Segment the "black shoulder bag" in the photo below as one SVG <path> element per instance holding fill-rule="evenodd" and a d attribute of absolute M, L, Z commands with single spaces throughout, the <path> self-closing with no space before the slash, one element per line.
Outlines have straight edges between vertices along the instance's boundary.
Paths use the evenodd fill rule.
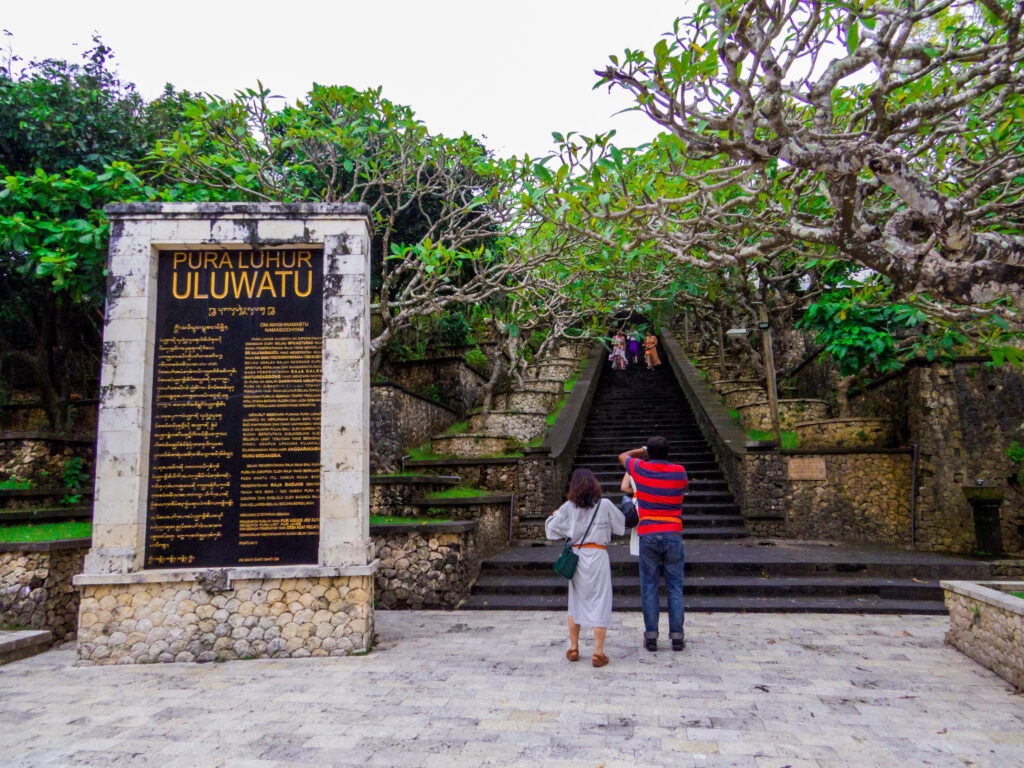
<path fill-rule="evenodd" d="M 579 560 L 579 556 L 573 549 L 572 538 L 566 540 L 563 551 L 552 567 L 556 573 L 568 580 L 572 579 L 576 571 Z M 580 543 L 584 543 L 595 520 L 597 512 L 600 507 L 600 500 L 595 507 L 589 523 Z"/>

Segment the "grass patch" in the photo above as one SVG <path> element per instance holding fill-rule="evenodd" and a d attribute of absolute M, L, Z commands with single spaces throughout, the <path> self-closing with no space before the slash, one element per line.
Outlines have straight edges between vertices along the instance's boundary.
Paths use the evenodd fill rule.
<path fill-rule="evenodd" d="M 431 499 L 448 499 L 471 498 L 491 495 L 495 493 L 494 490 L 478 488 L 470 486 L 457 486 L 454 487 L 430 493 L 425 497 Z"/>
<path fill-rule="evenodd" d="M 413 448 L 408 451 L 408 455 L 409 459 L 418 461 L 425 460 L 434 460 L 454 458 L 454 456 L 449 454 L 437 454 L 432 451 L 431 443 L 428 441 L 420 446 Z"/>
<path fill-rule="evenodd" d="M 445 431 L 444 435 L 459 435 L 467 432 L 468 428 L 468 421 L 463 421 L 452 425 Z"/>
<path fill-rule="evenodd" d="M 32 481 L 20 479 L 14 476 L 12 476 L 0 481 L 0 490 L 26 490 L 32 488 L 34 484 Z"/>
<path fill-rule="evenodd" d="M 784 449 L 795 449 L 799 447 L 799 441 L 796 431 L 784 431 L 781 432 L 781 447 Z M 751 440 L 760 441 L 768 441 L 774 439 L 774 435 L 771 431 L 751 430 L 746 433 Z"/>
<path fill-rule="evenodd" d="M 370 525 L 385 525 L 408 524 L 441 523 L 451 522 L 451 519 L 436 518 L 402 517 L 392 516 L 381 516 L 371 515 L 370 520 Z"/>
<path fill-rule="evenodd" d="M 1011 595 L 1018 598 L 1024 599 L 1024 592 L 1012 592 Z"/>
<path fill-rule="evenodd" d="M 566 394 L 571 393 L 575 387 L 579 379 L 580 373 L 576 373 L 568 380 L 563 384 L 563 389 Z"/>
<path fill-rule="evenodd" d="M 71 521 L 73 522 L 24 524 L 0 527 L 0 542 L 32 542 L 53 541 L 91 537 L 92 527 L 91 522 L 85 521 Z"/>
<path fill-rule="evenodd" d="M 731 417 L 737 420 L 739 419 L 739 414 L 738 410 L 734 409 L 729 409 L 729 413 Z"/>

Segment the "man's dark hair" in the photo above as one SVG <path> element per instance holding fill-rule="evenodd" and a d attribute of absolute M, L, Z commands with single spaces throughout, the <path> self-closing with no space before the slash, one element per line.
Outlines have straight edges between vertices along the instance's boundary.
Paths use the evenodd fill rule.
<path fill-rule="evenodd" d="M 592 471 L 585 468 L 579 468 L 572 474 L 568 496 L 568 500 L 581 509 L 592 507 L 600 501 L 602 497 L 601 485 Z"/>
<path fill-rule="evenodd" d="M 658 436 L 654 436 L 649 438 L 646 445 L 648 458 L 655 460 L 667 460 L 669 457 L 669 443 L 664 437 Z"/>

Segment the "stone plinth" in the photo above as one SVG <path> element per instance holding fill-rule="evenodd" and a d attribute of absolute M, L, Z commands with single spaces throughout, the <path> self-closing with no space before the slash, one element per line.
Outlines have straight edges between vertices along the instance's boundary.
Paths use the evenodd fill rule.
<path fill-rule="evenodd" d="M 77 582 L 82 589 L 79 619 L 78 656 L 79 664 L 116 664 L 156 662 L 203 662 L 242 659 L 349 655 L 370 648 L 373 632 L 373 567 L 334 569 L 312 565 L 289 568 L 145 571 L 125 576 L 81 576 Z"/>
<path fill-rule="evenodd" d="M 1024 593 L 1024 581 L 1008 582 L 983 582 L 945 581 L 940 584 L 945 591 L 945 600 L 950 616 L 950 629 L 946 636 L 946 641 L 968 656 L 1020 689 L 1024 688 L 1024 600 L 1010 593 Z"/>
<path fill-rule="evenodd" d="M 372 633 L 374 555 L 369 530 L 369 225 L 366 206 L 352 204 L 148 203 L 108 206 L 111 230 L 98 429 L 92 546 L 76 584 L 82 588 L 78 660 L 83 663 L 183 661 L 347 653 L 368 647 Z M 163 356 L 194 347 L 214 361 L 211 374 L 175 379 L 174 367 L 158 368 Z M 211 446 L 228 458 L 200 474 L 174 470 L 167 459 Z M 195 433 L 208 413 L 224 424 L 185 443 L 180 455 L 153 437 Z M 223 395 L 197 394 L 194 403 L 174 393 L 215 380 L 224 376 Z M 223 491 L 223 500 L 208 490 L 225 475 L 248 489 Z M 207 507 L 211 497 L 219 504 L 211 523 L 189 511 Z M 233 409 L 230 419 L 200 397 L 220 398 Z M 169 412 L 185 426 L 154 428 L 155 420 Z M 301 423 L 288 415 L 300 407 Z"/>
<path fill-rule="evenodd" d="M 53 641 L 60 642 L 74 639 L 76 630 L 79 596 L 72 584 L 73 576 L 81 571 L 83 559 L 88 547 L 88 539 L 27 543 L 0 543 L 0 626 L 15 626 L 50 631 Z"/>

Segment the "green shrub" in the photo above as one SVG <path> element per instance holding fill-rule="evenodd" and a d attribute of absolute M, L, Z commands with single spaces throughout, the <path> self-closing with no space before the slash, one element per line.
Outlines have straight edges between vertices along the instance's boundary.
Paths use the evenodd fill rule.
<path fill-rule="evenodd" d="M 488 363 L 485 353 L 478 347 L 474 347 L 466 352 L 464 356 L 465 362 L 469 365 L 480 370 L 486 370 Z"/>
<path fill-rule="evenodd" d="M 448 310 L 440 316 L 434 330 L 434 335 L 439 346 L 450 347 L 461 347 L 470 344 L 472 340 L 472 328 L 464 315 L 454 310 Z"/>

